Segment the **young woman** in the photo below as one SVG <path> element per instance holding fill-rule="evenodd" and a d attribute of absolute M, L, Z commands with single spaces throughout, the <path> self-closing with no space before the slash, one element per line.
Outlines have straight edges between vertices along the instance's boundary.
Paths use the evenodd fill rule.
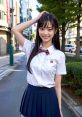
<path fill-rule="evenodd" d="M 61 83 L 62 75 L 65 74 L 66 74 L 65 57 L 64 53 L 60 51 L 59 37 L 58 24 L 56 17 L 50 13 L 43 11 L 34 19 L 32 19 L 26 22 L 20 24 L 12 28 L 12 32 L 16 37 L 17 40 L 22 47 L 24 52 L 26 53 L 27 59 L 27 80 L 28 84 L 23 96 L 20 107 L 21 117 L 63 117 L 61 106 Z M 29 40 L 28 40 L 22 35 L 22 31 L 30 26 L 35 23 L 37 23 L 36 38 L 35 43 L 33 43 Z"/>

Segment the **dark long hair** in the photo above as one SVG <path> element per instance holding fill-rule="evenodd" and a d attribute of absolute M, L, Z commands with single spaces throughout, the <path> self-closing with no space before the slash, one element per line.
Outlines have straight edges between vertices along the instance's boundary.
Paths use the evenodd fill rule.
<path fill-rule="evenodd" d="M 31 53 L 27 63 L 27 69 L 31 74 L 30 63 L 31 61 L 34 56 L 36 56 L 40 45 L 42 43 L 42 39 L 40 38 L 39 33 L 38 31 L 40 27 L 44 27 L 45 28 L 46 27 L 48 22 L 50 22 L 52 26 L 56 31 L 56 35 L 55 32 L 52 40 L 52 44 L 53 44 L 55 48 L 60 50 L 60 46 L 59 37 L 59 31 L 58 22 L 56 18 L 53 14 L 49 13 L 44 13 L 38 21 L 37 23 L 37 27 L 36 36 L 35 45 Z"/>

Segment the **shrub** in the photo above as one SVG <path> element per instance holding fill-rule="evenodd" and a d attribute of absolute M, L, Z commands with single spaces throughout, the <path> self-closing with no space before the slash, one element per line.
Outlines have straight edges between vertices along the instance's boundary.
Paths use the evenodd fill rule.
<path fill-rule="evenodd" d="M 82 59 L 80 58 L 76 59 L 78 58 L 74 57 L 66 56 L 66 63 L 71 62 L 82 62 Z"/>
<path fill-rule="evenodd" d="M 75 92 L 76 95 L 82 96 L 82 89 L 77 89 Z"/>
<path fill-rule="evenodd" d="M 82 62 L 70 62 L 70 61 L 66 64 L 67 70 L 67 74 L 68 75 L 64 76 L 63 81 L 63 83 L 66 83 L 70 86 L 75 88 L 76 89 L 82 89 Z"/>

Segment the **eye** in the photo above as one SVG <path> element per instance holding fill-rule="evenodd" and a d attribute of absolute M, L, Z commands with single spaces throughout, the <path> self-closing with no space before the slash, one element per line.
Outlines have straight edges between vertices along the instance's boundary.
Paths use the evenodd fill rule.
<path fill-rule="evenodd" d="M 38 28 L 41 30 L 44 30 L 44 28 L 42 27 Z"/>
<path fill-rule="evenodd" d="M 51 28 L 47 30 L 51 31 L 54 29 Z"/>

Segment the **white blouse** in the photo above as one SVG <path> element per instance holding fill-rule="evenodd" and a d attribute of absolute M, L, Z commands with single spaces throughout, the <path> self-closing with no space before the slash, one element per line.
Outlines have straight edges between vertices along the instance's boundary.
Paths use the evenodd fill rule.
<path fill-rule="evenodd" d="M 49 53 L 47 56 L 46 53 L 42 52 L 33 57 L 33 59 L 32 59 L 30 64 L 31 70 L 31 74 L 28 70 L 27 73 L 27 82 L 30 84 L 35 86 L 46 87 L 50 88 L 55 86 L 55 76 L 58 75 L 62 75 L 66 74 L 65 56 L 65 54 L 61 51 L 53 48 L 55 47 L 53 45 L 51 46 L 48 48 L 47 48 L 49 52 Z M 26 55 L 27 59 L 27 62 L 34 45 L 31 41 L 30 41 L 26 39 L 24 43 L 23 48 L 22 48 Z"/>

